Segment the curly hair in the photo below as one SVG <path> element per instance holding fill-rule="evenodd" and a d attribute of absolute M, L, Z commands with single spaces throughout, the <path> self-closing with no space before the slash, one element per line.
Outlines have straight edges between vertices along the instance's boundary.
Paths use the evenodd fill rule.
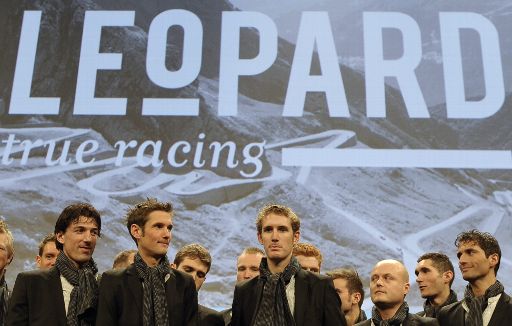
<path fill-rule="evenodd" d="M 455 245 L 458 249 L 462 243 L 475 243 L 484 251 L 486 258 L 493 254 L 498 254 L 498 262 L 494 268 L 495 274 L 496 275 L 498 271 L 500 265 L 501 257 L 501 250 L 498 242 L 496 238 L 489 233 L 479 231 L 474 229 L 469 231 L 463 232 L 458 235 L 455 241 Z"/>

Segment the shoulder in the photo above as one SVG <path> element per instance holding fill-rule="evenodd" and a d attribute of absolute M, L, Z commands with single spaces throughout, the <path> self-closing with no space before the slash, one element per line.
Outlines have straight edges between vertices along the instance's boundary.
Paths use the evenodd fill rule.
<path fill-rule="evenodd" d="M 450 315 L 455 313 L 458 311 L 463 310 L 462 303 L 462 301 L 458 301 L 458 302 L 453 303 L 443 307 L 441 309 L 439 312 L 439 317 L 445 316 L 446 315 Z"/>
<path fill-rule="evenodd" d="M 332 284 L 332 278 L 328 276 L 314 273 L 307 271 L 301 269 L 301 270 L 297 272 L 296 277 L 297 280 L 305 281 L 312 284 Z"/>
<path fill-rule="evenodd" d="M 254 288 L 258 283 L 260 279 L 259 277 L 254 277 L 252 279 L 240 282 L 235 285 L 235 292 L 243 292 L 248 291 Z"/>
<path fill-rule="evenodd" d="M 370 326 L 371 324 L 371 320 L 369 319 L 364 321 L 363 321 L 356 324 L 354 325 L 357 326 Z"/>
<path fill-rule="evenodd" d="M 43 281 L 52 278 L 58 278 L 59 274 L 58 270 L 54 267 L 51 268 L 42 270 L 42 269 L 33 270 L 19 273 L 17 276 L 16 281 L 36 281 L 40 280 Z"/>
<path fill-rule="evenodd" d="M 433 318 L 426 317 L 422 317 L 415 314 L 409 314 L 407 318 L 411 323 L 410 325 L 429 325 L 433 326 L 438 325 L 437 319 Z"/>
<path fill-rule="evenodd" d="M 215 326 L 219 325 L 224 325 L 224 320 L 221 313 L 213 309 L 200 305 L 198 305 L 198 312 L 201 326 L 202 325 L 210 325 Z"/>

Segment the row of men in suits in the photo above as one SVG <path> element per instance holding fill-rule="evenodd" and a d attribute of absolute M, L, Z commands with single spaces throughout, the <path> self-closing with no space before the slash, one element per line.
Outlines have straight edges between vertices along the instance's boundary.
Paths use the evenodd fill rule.
<path fill-rule="evenodd" d="M 95 278 L 97 270 L 92 255 L 101 230 L 101 220 L 98 212 L 89 204 L 77 204 L 66 207 L 59 217 L 55 226 L 57 257 L 55 265 L 51 269 L 19 273 L 15 284 L 5 320 L 7 325 L 192 325 L 202 322 L 214 325 L 221 319 L 198 319 L 198 316 L 214 316 L 213 312 L 197 306 L 197 293 L 211 264 L 211 257 L 204 255 L 203 247 L 196 245 L 186 246 L 177 254 L 172 270 L 166 255 L 172 237 L 173 211 L 171 204 L 149 199 L 130 208 L 126 217 L 128 231 L 138 247 L 133 264 L 124 269 L 111 270 L 103 274 L 99 288 Z M 247 280 L 236 284 L 231 315 L 231 325 L 346 325 L 352 321 L 345 318 L 341 291 L 336 292 L 333 278 L 305 271 L 293 253 L 300 238 L 300 220 L 289 207 L 278 205 L 267 205 L 259 213 L 256 224 L 258 241 L 263 245 L 265 257 L 259 257 L 259 267 L 239 270 Z M 464 300 L 442 308 L 435 319 L 409 314 L 405 297 L 409 289 L 407 269 L 400 262 L 392 260 L 381 261 L 371 270 L 370 293 L 374 305 L 372 318 L 357 325 L 438 325 L 479 325 L 505 325 L 511 316 L 512 305 L 501 284 L 495 279 L 502 253 L 497 242 L 490 234 L 471 231 L 460 234 L 456 241 L 460 266 L 464 279 L 469 282 Z M 0 224 L 0 270 L 4 261 L 8 263 L 12 258 L 12 237 L 5 224 Z M 429 287 L 420 285 L 427 283 L 429 268 L 419 266 L 423 262 L 435 262 L 432 257 L 420 257 L 416 272 L 422 293 Z M 45 255 L 40 250 L 41 265 Z M 432 305 L 439 303 L 433 299 Z"/>

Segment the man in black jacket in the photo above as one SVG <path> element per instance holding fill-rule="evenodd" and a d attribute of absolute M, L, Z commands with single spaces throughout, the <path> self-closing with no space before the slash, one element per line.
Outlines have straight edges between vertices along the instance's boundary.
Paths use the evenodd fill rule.
<path fill-rule="evenodd" d="M 457 301 L 457 297 L 455 293 L 451 288 L 454 278 L 454 268 L 449 258 L 443 253 L 426 253 L 418 258 L 415 270 L 416 280 L 422 297 L 426 299 L 424 303 L 424 310 L 417 315 L 423 316 L 437 318 L 438 313 L 441 308 Z"/>
<path fill-rule="evenodd" d="M 177 252 L 172 267 L 178 270 L 188 274 L 194 279 L 195 285 L 198 292 L 206 279 L 206 277 L 211 268 L 212 260 L 211 256 L 207 249 L 199 244 L 194 243 L 192 244 L 186 245 Z M 199 326 L 224 326 L 224 320 L 222 314 L 215 310 L 199 304 L 198 307 L 198 318 Z"/>
<path fill-rule="evenodd" d="M 336 293 L 331 278 L 302 270 L 296 259 L 292 255 L 293 246 L 300 239 L 300 220 L 290 208 L 280 205 L 268 205 L 259 212 L 257 220 L 257 236 L 259 241 L 263 246 L 267 257 L 261 260 L 259 276 L 236 285 L 232 309 L 232 326 L 247 326 L 286 326 L 347 325 L 340 308 L 341 304 L 339 297 Z"/>
<path fill-rule="evenodd" d="M 504 287 L 496 278 L 501 258 L 501 251 L 498 241 L 489 233 L 472 230 L 458 234 L 455 242 L 460 269 L 464 280 L 468 281 L 463 300 L 440 309 L 438 320 L 441 326 L 497 326 L 510 325 L 512 321 L 512 300 L 504 291 Z"/>
<path fill-rule="evenodd" d="M 409 275 L 405 267 L 401 262 L 394 260 L 384 260 L 377 263 L 374 267 L 371 273 L 370 284 L 370 291 L 371 299 L 374 304 L 371 319 L 356 324 L 356 326 L 385 325 L 420 326 L 437 326 L 438 324 L 436 319 L 424 317 L 409 313 L 409 309 L 405 298 L 410 288 L 409 279 Z"/>
<path fill-rule="evenodd" d="M 60 251 L 54 266 L 48 269 L 25 272 L 18 274 L 9 304 L 6 325 L 56 325 L 60 326 L 71 325 L 94 325 L 98 300 L 98 289 L 96 278 L 97 269 L 92 256 L 95 249 L 96 241 L 100 235 L 101 225 L 100 215 L 94 207 L 84 202 L 67 206 L 58 217 L 55 227 L 56 245 Z"/>
<path fill-rule="evenodd" d="M 125 269 L 109 271 L 103 274 L 100 286 L 99 306 L 96 325 L 101 326 L 121 325 L 125 326 L 136 325 L 141 326 L 196 325 L 197 321 L 197 294 L 193 279 L 187 274 L 170 268 L 170 264 L 166 256 L 172 236 L 173 221 L 172 217 L 173 211 L 171 203 L 162 203 L 154 199 L 148 199 L 129 210 L 126 217 L 127 227 L 131 236 L 137 245 L 138 251 L 134 259 L 134 263 Z"/>

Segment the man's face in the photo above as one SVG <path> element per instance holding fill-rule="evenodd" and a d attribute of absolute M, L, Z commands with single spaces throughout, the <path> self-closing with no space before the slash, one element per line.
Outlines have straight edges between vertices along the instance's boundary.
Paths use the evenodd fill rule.
<path fill-rule="evenodd" d="M 308 257 L 303 255 L 298 255 L 294 257 L 296 257 L 300 265 L 301 265 L 302 269 L 315 273 L 319 274 L 320 272 L 320 263 L 317 259 L 316 257 L 312 257 L 312 256 Z"/>
<path fill-rule="evenodd" d="M 402 267 L 397 263 L 382 262 L 377 264 L 371 272 L 370 289 L 372 302 L 378 307 L 392 307 L 402 303 L 404 300 L 405 294 L 407 294 L 409 289 L 409 284 L 404 274 Z"/>
<path fill-rule="evenodd" d="M 434 298 L 442 294 L 445 289 L 450 287 L 449 283 L 451 278 L 448 274 L 448 272 L 444 273 L 440 273 L 433 264 L 431 259 L 420 260 L 415 269 L 416 281 L 420 290 L 422 298 Z"/>
<path fill-rule="evenodd" d="M 258 235 L 258 240 L 263 246 L 268 260 L 279 262 L 288 258 L 292 255 L 293 244 L 299 241 L 300 231 L 293 232 L 290 219 L 284 216 L 271 213 L 262 219 L 262 231 Z"/>
<path fill-rule="evenodd" d="M 42 255 L 40 256 L 36 256 L 36 261 L 38 268 L 43 269 L 47 269 L 55 265 L 56 260 L 58 255 L 60 251 L 56 248 L 56 245 L 54 241 L 50 241 L 45 244 L 43 248 Z"/>
<path fill-rule="evenodd" d="M 10 264 L 10 262 L 12 259 L 12 255 L 13 254 L 9 255 L 8 244 L 8 238 L 7 234 L 1 233 L 0 234 L 0 273 L 4 271 L 6 267 Z"/>
<path fill-rule="evenodd" d="M 63 251 L 66 255 L 69 258 L 78 266 L 89 261 L 92 257 L 99 233 L 98 225 L 94 219 L 88 217 L 80 216 L 77 220 L 71 223 L 64 232 L 60 232 L 56 234 L 57 239 L 63 246 Z"/>
<path fill-rule="evenodd" d="M 180 271 L 184 272 L 192 276 L 194 280 L 197 292 L 200 289 L 205 280 L 206 276 L 208 272 L 208 267 L 204 264 L 198 259 L 195 259 L 186 257 L 178 266 L 173 265 L 173 267 Z"/>
<path fill-rule="evenodd" d="M 263 256 L 258 253 L 256 254 L 244 254 L 240 255 L 237 261 L 237 283 L 242 281 L 251 279 L 260 275 L 259 269 L 260 263 Z"/>
<path fill-rule="evenodd" d="M 347 280 L 342 278 L 337 278 L 333 280 L 335 289 L 339 296 L 342 302 L 341 306 L 341 310 L 346 314 L 350 312 L 353 307 L 358 307 L 358 303 L 360 300 L 360 293 L 354 293 L 350 294 L 350 292 L 347 286 Z"/>
<path fill-rule="evenodd" d="M 459 262 L 459 266 L 464 280 L 471 282 L 485 277 L 490 273 L 494 273 L 494 267 L 498 261 L 498 254 L 493 254 L 486 257 L 485 253 L 476 242 L 464 242 L 459 244 L 457 255 Z"/>
<path fill-rule="evenodd" d="M 142 256 L 147 256 L 159 259 L 166 255 L 172 238 L 172 217 L 169 212 L 161 211 L 154 211 L 148 214 L 148 218 L 145 224 L 142 228 L 135 224 L 132 225 L 131 230 L 132 234 L 137 240 L 138 248 Z"/>

